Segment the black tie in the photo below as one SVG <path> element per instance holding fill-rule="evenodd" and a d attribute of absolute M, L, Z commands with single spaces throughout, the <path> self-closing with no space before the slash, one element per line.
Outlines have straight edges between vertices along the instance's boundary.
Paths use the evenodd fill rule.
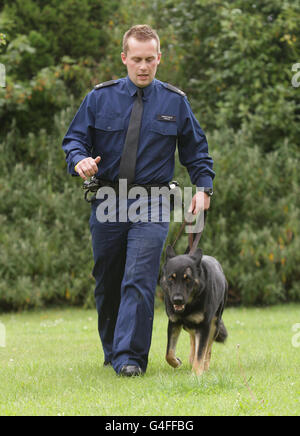
<path fill-rule="evenodd" d="M 143 94 L 143 89 L 138 88 L 137 92 L 137 96 L 133 105 L 129 124 L 124 147 L 121 159 L 119 173 L 119 179 L 127 179 L 127 184 L 132 184 L 135 179 L 135 172 L 137 151 L 139 140 L 141 123 L 142 119 L 143 109 L 143 102 L 142 98 Z"/>

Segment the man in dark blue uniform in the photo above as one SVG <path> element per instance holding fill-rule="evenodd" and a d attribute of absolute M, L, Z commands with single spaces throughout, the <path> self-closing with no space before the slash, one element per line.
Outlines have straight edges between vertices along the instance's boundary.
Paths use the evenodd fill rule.
<path fill-rule="evenodd" d="M 187 168 L 192 183 L 203 189 L 194 195 L 189 210 L 197 215 L 201 207 L 208 210 L 212 191 L 212 182 L 214 174 L 205 136 L 193 114 L 185 94 L 173 86 L 154 79 L 161 57 L 158 34 L 147 25 L 139 25 L 132 28 L 124 35 L 122 61 L 127 67 L 128 77 L 99 84 L 86 96 L 73 120 L 63 141 L 69 172 L 84 179 L 94 175 L 102 179 L 102 184 L 111 186 L 121 178 L 127 179 L 129 184 L 159 186 L 166 184 L 172 179 L 174 168 L 174 156 L 177 142 L 180 161 Z M 150 219 L 140 221 L 127 219 L 114 222 L 105 222 L 98 219 L 97 208 L 102 200 L 96 199 L 92 204 L 90 224 L 94 257 L 94 267 L 93 272 L 96 282 L 95 296 L 98 315 L 98 326 L 105 357 L 105 364 L 112 364 L 117 374 L 132 376 L 143 374 L 146 370 L 151 342 L 154 308 L 154 298 L 162 250 L 167 236 L 169 224 L 161 219 L 154 222 Z M 136 149 L 127 143 L 133 143 L 137 124 L 139 133 Z M 116 204 L 116 216 L 121 215 L 120 204 Z M 127 209 L 134 201 L 128 199 L 126 203 Z"/>

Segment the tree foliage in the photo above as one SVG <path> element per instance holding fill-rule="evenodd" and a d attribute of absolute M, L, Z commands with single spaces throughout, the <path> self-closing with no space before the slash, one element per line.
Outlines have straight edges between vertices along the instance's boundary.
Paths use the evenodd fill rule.
<path fill-rule="evenodd" d="M 185 88 L 191 93 L 194 108 L 199 111 L 200 116 L 206 128 L 211 129 L 227 126 L 237 130 L 245 123 L 254 134 L 254 142 L 267 151 L 274 150 L 282 145 L 282 139 L 288 136 L 295 145 L 300 133 L 300 96 L 291 85 L 291 67 L 298 60 L 300 45 L 300 30 L 298 25 L 300 12 L 300 4 L 289 0 L 264 0 L 257 2 L 251 0 L 219 1 L 188 0 L 177 4 L 175 10 L 172 2 L 168 2 L 167 14 L 178 28 L 184 54 L 184 69 L 181 76 L 186 82 Z"/>

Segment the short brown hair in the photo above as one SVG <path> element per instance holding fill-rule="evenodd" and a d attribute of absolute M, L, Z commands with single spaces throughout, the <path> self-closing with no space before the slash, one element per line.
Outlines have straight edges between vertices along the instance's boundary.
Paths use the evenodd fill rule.
<path fill-rule="evenodd" d="M 128 40 L 131 36 L 139 41 L 147 41 L 153 39 L 157 40 L 157 46 L 158 54 L 160 51 L 160 40 L 158 35 L 157 32 L 148 25 L 136 25 L 132 27 L 124 34 L 123 41 L 123 51 L 126 55 L 127 54 L 128 48 Z"/>

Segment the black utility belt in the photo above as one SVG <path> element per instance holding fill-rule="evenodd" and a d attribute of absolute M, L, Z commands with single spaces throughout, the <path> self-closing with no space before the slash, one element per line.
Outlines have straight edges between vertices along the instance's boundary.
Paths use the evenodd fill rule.
<path fill-rule="evenodd" d="M 119 186 L 119 181 L 113 182 L 92 176 L 90 181 L 85 181 L 82 188 L 86 191 L 85 196 L 85 200 L 89 202 L 95 201 L 96 195 L 88 199 L 88 192 L 97 192 L 100 188 L 105 187 L 110 187 L 115 191 L 116 195 L 123 194 L 127 194 L 133 188 L 143 188 L 146 195 L 150 195 L 153 193 L 152 188 L 161 188 L 166 187 L 170 190 L 179 185 L 177 182 L 165 183 L 143 184 L 128 184 L 123 186 Z M 124 193 L 124 186 L 126 189 Z"/>
<path fill-rule="evenodd" d="M 124 186 L 127 190 L 127 194 L 132 188 L 139 187 L 145 189 L 145 192 L 146 190 L 148 194 L 151 194 L 151 188 L 157 188 L 168 187 L 169 189 L 169 184 L 167 183 L 160 184 L 157 183 L 153 184 L 129 184 L 125 185 L 120 189 L 124 189 Z M 101 179 L 97 179 L 99 182 L 100 187 L 110 187 L 114 189 L 116 193 L 119 193 L 120 191 L 119 181 L 115 182 L 111 182 L 106 180 Z"/>

